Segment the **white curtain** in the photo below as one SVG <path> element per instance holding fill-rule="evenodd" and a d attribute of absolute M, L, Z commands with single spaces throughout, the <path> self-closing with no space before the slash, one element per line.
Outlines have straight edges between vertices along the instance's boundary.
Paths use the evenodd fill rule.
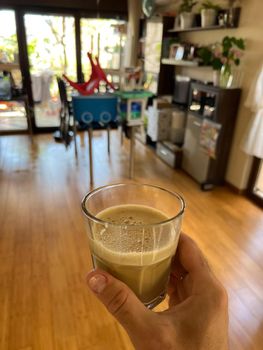
<path fill-rule="evenodd" d="M 245 134 L 241 146 L 245 153 L 263 159 L 263 63 L 261 68 L 256 77 L 250 89 L 245 105 L 247 107 L 254 113 Z"/>
<path fill-rule="evenodd" d="M 34 102 L 43 102 L 41 103 L 49 102 L 51 98 L 50 91 L 50 86 L 54 75 L 52 71 L 46 70 L 42 72 L 37 74 L 32 74 L 31 76 L 32 86 L 32 90 Z"/>

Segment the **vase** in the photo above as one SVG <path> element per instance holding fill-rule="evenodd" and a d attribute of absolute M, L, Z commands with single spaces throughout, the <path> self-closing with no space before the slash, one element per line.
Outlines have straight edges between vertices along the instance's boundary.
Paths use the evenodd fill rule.
<path fill-rule="evenodd" d="M 181 29 L 187 29 L 192 27 L 193 25 L 194 18 L 194 14 L 190 12 L 184 12 L 180 14 L 180 25 Z"/>
<path fill-rule="evenodd" d="M 215 86 L 219 86 L 220 84 L 219 85 L 220 81 L 220 71 L 218 70 L 213 70 L 213 85 Z"/>
<path fill-rule="evenodd" d="M 227 64 L 226 64 L 222 66 L 220 73 L 220 82 L 219 80 L 220 87 L 225 88 L 230 88 L 232 86 L 233 76 L 231 68 L 231 65 Z"/>
<path fill-rule="evenodd" d="M 201 26 L 204 28 L 209 27 L 215 25 L 217 12 L 213 9 L 202 9 L 201 12 Z"/>
<path fill-rule="evenodd" d="M 239 67 L 232 67 L 231 72 L 233 77 L 231 85 L 231 88 L 241 88 L 243 83 L 244 73 L 243 74 L 243 69 Z"/>

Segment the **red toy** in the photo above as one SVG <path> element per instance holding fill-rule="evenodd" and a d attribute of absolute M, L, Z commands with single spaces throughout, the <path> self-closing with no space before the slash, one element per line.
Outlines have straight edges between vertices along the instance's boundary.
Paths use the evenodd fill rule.
<path fill-rule="evenodd" d="M 89 81 L 82 83 L 78 83 L 71 81 L 64 73 L 63 76 L 71 86 L 77 90 L 81 95 L 91 95 L 94 93 L 95 89 L 98 89 L 101 81 L 104 81 L 107 85 L 108 86 L 114 90 L 116 90 L 115 89 L 111 82 L 109 82 L 103 70 L 100 65 L 99 60 L 96 56 L 95 58 L 97 64 L 95 64 L 93 60 L 92 55 L 89 51 L 87 55 L 90 61 L 91 66 L 92 70 L 91 75 Z"/>

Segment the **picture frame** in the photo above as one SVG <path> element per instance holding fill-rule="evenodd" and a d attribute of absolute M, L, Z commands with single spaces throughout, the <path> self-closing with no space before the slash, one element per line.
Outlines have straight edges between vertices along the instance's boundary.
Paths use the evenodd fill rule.
<path fill-rule="evenodd" d="M 172 44 L 170 47 L 169 56 L 169 58 L 177 60 L 182 60 L 184 57 L 184 52 L 185 50 L 183 45 L 176 43 L 176 44 Z"/>
<path fill-rule="evenodd" d="M 184 58 L 185 51 L 185 47 L 181 45 L 180 45 L 177 50 L 176 53 L 175 59 L 178 60 L 183 60 Z"/>
<path fill-rule="evenodd" d="M 176 44 L 172 44 L 170 45 L 169 54 L 169 58 L 171 59 L 175 59 L 177 50 L 179 46 L 179 45 L 177 42 Z"/>

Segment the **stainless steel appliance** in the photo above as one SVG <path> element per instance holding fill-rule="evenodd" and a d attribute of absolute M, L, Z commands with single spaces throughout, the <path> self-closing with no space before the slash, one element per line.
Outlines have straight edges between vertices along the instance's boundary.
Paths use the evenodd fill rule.
<path fill-rule="evenodd" d="M 183 161 L 182 166 L 184 170 L 195 178 L 199 183 L 203 183 L 207 180 L 207 176 L 209 167 L 209 156 L 205 154 L 200 145 L 200 132 L 202 123 L 202 119 L 199 117 L 189 113 L 187 118 L 187 122 L 185 134 L 185 140 L 183 150 Z"/>
<path fill-rule="evenodd" d="M 235 124 L 239 104 L 241 89 L 224 89 L 199 83 L 191 83 L 189 104 L 188 108 L 186 129 L 185 136 L 185 140 L 183 148 L 183 155 L 182 168 L 191 176 L 201 184 L 202 189 L 209 189 L 216 185 L 223 184 L 227 167 L 228 159 L 231 147 Z M 201 126 L 205 118 L 218 124 L 221 126 L 219 137 L 217 141 L 215 158 L 211 158 L 205 153 L 200 145 Z"/>

